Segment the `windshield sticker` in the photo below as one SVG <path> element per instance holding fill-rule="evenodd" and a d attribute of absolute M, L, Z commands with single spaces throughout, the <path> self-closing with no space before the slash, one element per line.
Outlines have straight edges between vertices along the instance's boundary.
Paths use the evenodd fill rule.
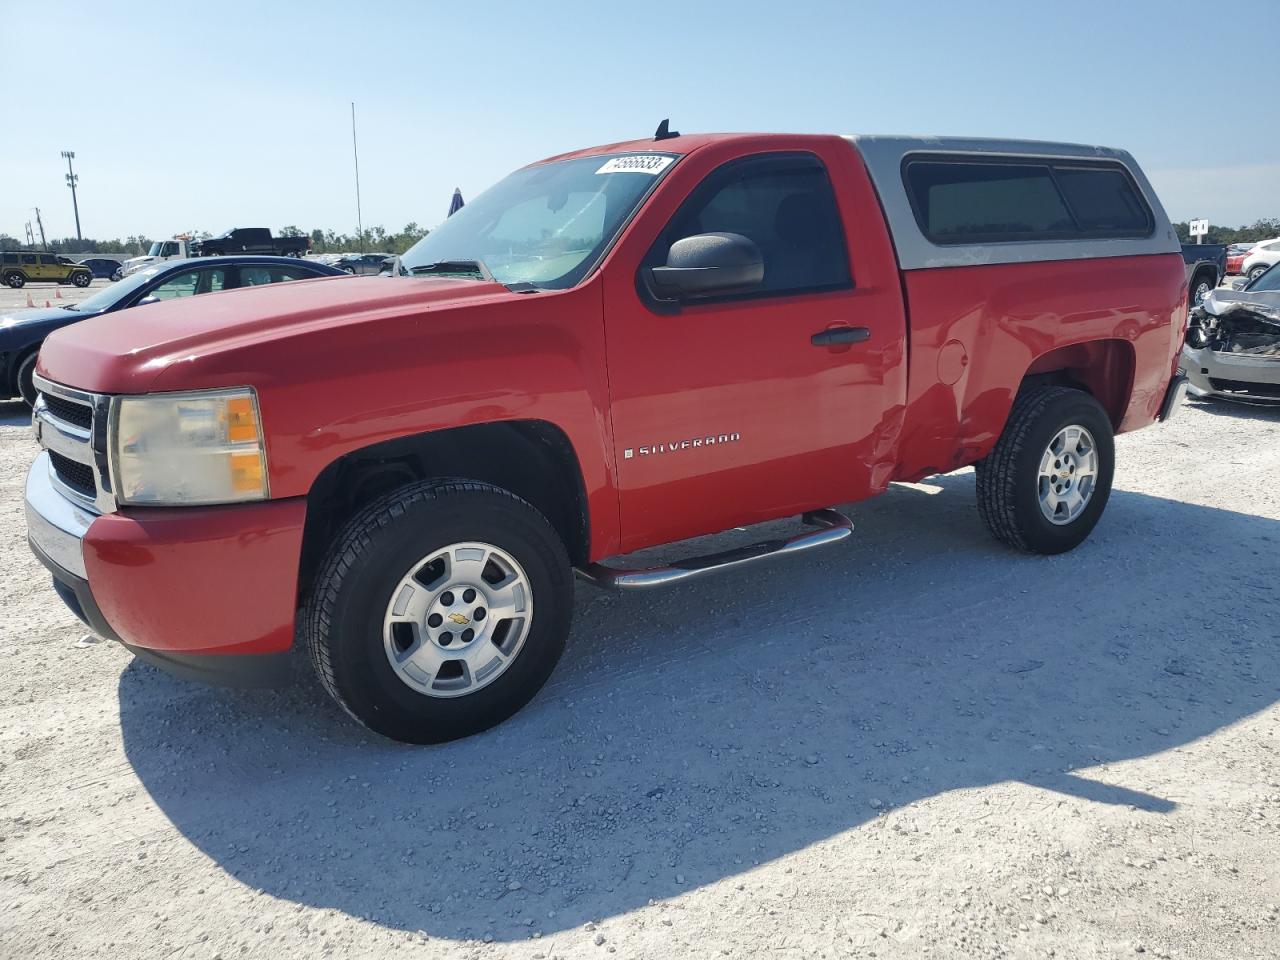
<path fill-rule="evenodd" d="M 633 155 L 612 158 L 595 171 L 597 175 L 628 172 L 656 175 L 660 173 L 673 162 L 673 157 L 658 155 Z"/>

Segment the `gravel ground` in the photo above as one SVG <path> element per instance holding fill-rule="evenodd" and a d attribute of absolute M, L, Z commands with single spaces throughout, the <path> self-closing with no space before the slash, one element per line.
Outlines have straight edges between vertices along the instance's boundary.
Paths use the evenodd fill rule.
<path fill-rule="evenodd" d="M 1093 538 L 1069 556 L 1029 559 L 996 546 L 977 519 L 971 471 L 934 479 L 851 508 L 859 530 L 851 544 L 643 596 L 608 595 L 580 585 L 571 647 L 547 689 L 520 715 L 491 733 L 440 748 L 406 748 L 363 733 L 308 683 L 282 692 L 230 692 L 186 684 L 134 662 L 116 645 L 86 642 L 24 544 L 20 483 L 34 450 L 18 405 L 0 406 L 0 958 L 505 957 L 1061 957 L 1259 958 L 1280 956 L 1280 501 L 1280 411 L 1192 402 L 1172 424 L 1120 438 L 1117 490 Z"/>
<path fill-rule="evenodd" d="M 39 283 L 32 282 L 19 289 L 13 289 L 5 285 L 0 285 L 0 313 L 8 313 L 14 310 L 25 308 L 29 296 L 33 307 L 42 308 L 48 303 L 50 307 L 78 302 L 106 287 L 111 286 L 113 281 L 105 279 L 96 279 L 86 288 L 78 288 L 70 284 Z"/>

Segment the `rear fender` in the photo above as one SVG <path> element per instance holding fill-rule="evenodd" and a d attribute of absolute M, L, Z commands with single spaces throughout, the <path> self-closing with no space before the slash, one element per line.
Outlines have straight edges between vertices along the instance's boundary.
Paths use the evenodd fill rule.
<path fill-rule="evenodd" d="M 1126 340 L 1106 339 L 1074 344 L 1050 350 L 1033 361 L 1023 378 L 1023 383 L 1035 379 L 1080 388 L 1091 394 L 1105 409 L 1115 430 L 1119 430 L 1131 401 L 1136 358 L 1132 344 Z"/>

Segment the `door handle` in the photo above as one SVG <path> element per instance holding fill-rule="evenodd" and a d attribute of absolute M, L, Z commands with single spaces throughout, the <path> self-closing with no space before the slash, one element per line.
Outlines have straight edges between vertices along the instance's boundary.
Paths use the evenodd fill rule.
<path fill-rule="evenodd" d="M 829 328 L 811 337 L 811 343 L 815 346 L 832 346 L 852 344 L 863 342 L 869 339 L 871 334 L 869 328 L 863 327 L 856 327 L 841 326 Z"/>

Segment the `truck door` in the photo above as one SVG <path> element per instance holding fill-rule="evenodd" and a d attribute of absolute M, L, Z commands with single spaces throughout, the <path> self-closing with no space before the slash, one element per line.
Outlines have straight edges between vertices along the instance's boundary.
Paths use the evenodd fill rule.
<path fill-rule="evenodd" d="M 606 334 L 623 549 L 684 538 L 862 498 L 886 487 L 905 388 L 903 353 L 905 319 L 898 277 L 883 222 L 867 181 L 862 199 L 847 182 L 834 184 L 828 168 L 855 163 L 831 145 L 825 158 L 816 152 L 757 154 L 723 163 L 693 185 L 639 259 L 613 258 L 605 277 Z M 764 282 L 747 293 L 669 304 L 652 301 L 639 271 L 664 263 L 672 242 L 710 231 L 736 233 L 750 238 L 764 254 Z M 859 275 L 846 226 L 857 202 L 856 215 L 883 240 L 875 269 Z"/>

